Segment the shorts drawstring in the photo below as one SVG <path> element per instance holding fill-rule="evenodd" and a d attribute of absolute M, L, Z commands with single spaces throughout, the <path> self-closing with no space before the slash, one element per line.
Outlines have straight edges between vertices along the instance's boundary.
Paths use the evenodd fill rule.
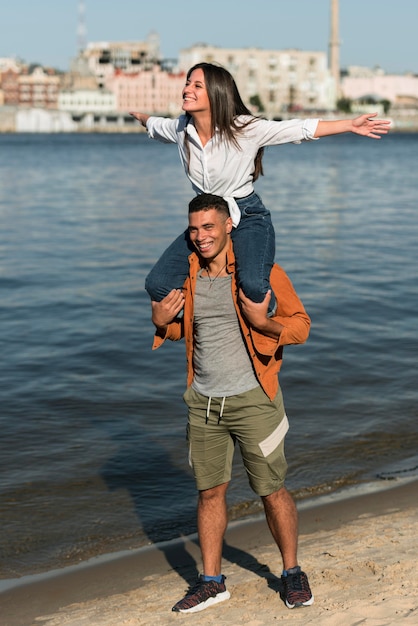
<path fill-rule="evenodd" d="M 211 395 L 208 399 L 207 407 L 206 412 L 206 418 L 205 422 L 207 425 L 208 421 L 210 412 L 211 398 L 212 400 Z"/>
<path fill-rule="evenodd" d="M 222 400 L 219 416 L 218 421 L 218 425 L 221 420 L 223 415 L 223 414 L 226 398 L 227 397 L 223 397 Z"/>
<path fill-rule="evenodd" d="M 220 410 L 218 418 L 218 424 L 219 424 L 223 416 L 224 406 L 225 408 L 226 397 L 223 397 L 221 403 Z M 206 411 L 206 418 L 205 422 L 207 425 L 209 418 L 212 398 L 213 397 L 209 396 Z"/>

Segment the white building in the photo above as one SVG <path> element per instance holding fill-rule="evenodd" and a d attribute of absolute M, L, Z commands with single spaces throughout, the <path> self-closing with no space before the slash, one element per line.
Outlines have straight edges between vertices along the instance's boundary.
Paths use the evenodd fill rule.
<path fill-rule="evenodd" d="M 247 105 L 259 101 L 267 117 L 280 116 L 283 112 L 303 110 L 320 111 L 333 110 L 335 101 L 335 85 L 327 65 L 327 57 L 325 52 L 293 50 L 266 50 L 255 48 L 229 49 L 200 44 L 180 51 L 179 60 L 179 69 L 185 71 L 195 64 L 201 62 L 217 63 L 229 70 L 235 79 L 242 98 Z"/>
<path fill-rule="evenodd" d="M 15 116 L 15 132 L 38 132 L 42 133 L 65 132 L 73 132 L 77 129 L 77 125 L 73 120 L 69 113 L 55 110 L 55 111 L 37 108 L 21 108 L 16 111 Z"/>
<path fill-rule="evenodd" d="M 73 114 L 98 113 L 110 113 L 116 111 L 116 97 L 114 93 L 106 90 L 76 90 L 72 91 L 63 91 L 59 93 L 58 100 L 58 109 L 62 111 L 67 111 Z"/>

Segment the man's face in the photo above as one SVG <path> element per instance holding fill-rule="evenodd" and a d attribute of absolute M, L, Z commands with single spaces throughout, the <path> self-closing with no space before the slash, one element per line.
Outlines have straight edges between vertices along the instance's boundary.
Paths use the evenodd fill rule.
<path fill-rule="evenodd" d="M 215 209 L 208 209 L 208 210 L 189 213 L 189 232 L 190 238 L 200 256 L 207 261 L 211 261 L 217 257 L 220 253 L 226 252 L 229 244 L 229 235 L 232 229 L 232 221 L 230 217 L 225 218 L 225 216 Z"/>

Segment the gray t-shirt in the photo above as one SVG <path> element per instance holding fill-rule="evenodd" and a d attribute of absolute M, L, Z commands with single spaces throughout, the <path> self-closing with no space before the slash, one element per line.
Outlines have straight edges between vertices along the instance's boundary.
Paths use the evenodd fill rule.
<path fill-rule="evenodd" d="M 227 397 L 248 391 L 255 388 L 259 384 L 254 372 L 242 335 L 231 293 L 231 276 L 217 278 L 212 280 L 200 272 L 197 278 L 194 305 L 194 323 L 195 345 L 193 360 L 195 373 L 192 387 L 198 392 L 209 397 Z"/>

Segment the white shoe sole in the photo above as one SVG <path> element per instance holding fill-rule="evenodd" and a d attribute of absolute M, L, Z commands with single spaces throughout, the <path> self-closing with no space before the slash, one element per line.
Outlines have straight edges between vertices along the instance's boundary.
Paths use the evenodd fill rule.
<path fill-rule="evenodd" d="M 194 607 L 188 608 L 190 609 L 179 610 L 179 612 L 184 613 L 191 613 L 198 612 L 204 610 L 209 607 L 216 604 L 229 599 L 230 597 L 230 593 L 227 589 L 226 591 L 218 594 L 214 597 L 210 597 L 204 602 Z"/>
<path fill-rule="evenodd" d="M 314 596 L 312 595 L 310 599 L 307 601 L 301 604 L 296 604 L 292 605 L 287 602 L 287 600 L 286 599 L 285 603 L 288 609 L 299 608 L 305 606 L 309 606 L 313 604 L 314 602 Z"/>

